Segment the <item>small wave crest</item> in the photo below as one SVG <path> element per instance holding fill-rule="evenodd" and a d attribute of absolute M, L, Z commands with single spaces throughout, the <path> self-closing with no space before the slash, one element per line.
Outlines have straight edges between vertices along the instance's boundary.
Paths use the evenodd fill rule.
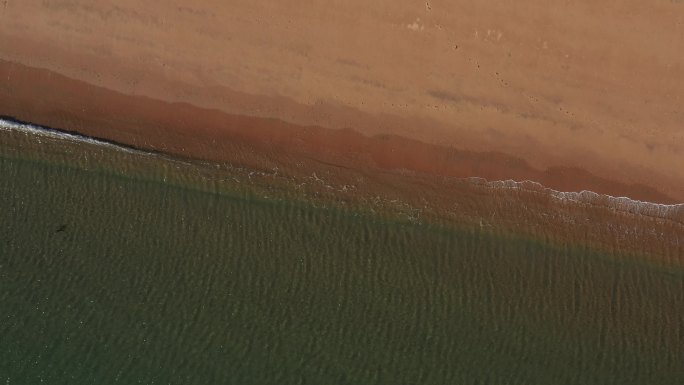
<path fill-rule="evenodd" d="M 568 204 L 580 204 L 604 207 L 620 212 L 671 220 L 684 223 L 684 204 L 661 204 L 633 199 L 626 197 L 616 197 L 585 190 L 578 192 L 564 192 L 548 188 L 537 182 L 526 180 L 521 181 L 507 180 L 490 181 L 479 177 L 463 178 L 470 183 L 488 188 L 497 189 L 519 190 L 543 194 L 557 200 L 561 203 Z M 161 155 L 90 137 L 66 132 L 28 123 L 14 121 L 6 118 L 0 118 L 0 129 L 8 131 L 16 131 L 40 137 L 79 142 L 110 148 L 132 154 L 148 156 Z"/>
<path fill-rule="evenodd" d="M 606 207 L 613 210 L 632 214 L 674 220 L 680 222 L 684 222 L 684 204 L 662 204 L 637 200 L 626 197 L 616 197 L 591 191 L 585 190 L 578 192 L 568 192 L 558 191 L 544 186 L 540 183 L 528 180 L 520 181 L 509 180 L 497 181 L 488 181 L 483 178 L 473 177 L 471 178 L 465 178 L 470 182 L 490 188 L 521 190 L 540 193 L 547 195 L 563 203 L 574 204 L 584 204 L 588 205 Z"/>
<path fill-rule="evenodd" d="M 152 153 L 114 143 L 85 136 L 57 130 L 42 126 L 0 118 L 0 129 L 7 131 L 15 131 L 33 135 L 40 137 L 92 144 L 93 145 L 106 147 L 133 154 L 142 155 L 153 155 Z"/>

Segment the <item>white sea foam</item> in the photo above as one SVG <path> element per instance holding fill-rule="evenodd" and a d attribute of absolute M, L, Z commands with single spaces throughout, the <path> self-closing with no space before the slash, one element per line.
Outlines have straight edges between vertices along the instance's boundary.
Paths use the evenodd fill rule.
<path fill-rule="evenodd" d="M 521 190 L 546 194 L 564 203 L 569 203 L 601 206 L 617 211 L 634 214 L 673 220 L 684 224 L 684 204 L 661 204 L 633 199 L 626 197 L 615 197 L 586 190 L 578 192 L 562 192 L 545 187 L 539 183 L 530 180 L 518 181 L 510 180 L 488 181 L 482 177 L 464 178 L 471 183 L 491 188 L 502 189 Z M 41 137 L 81 142 L 111 148 L 133 154 L 149 156 L 156 154 L 84 136 L 64 132 L 30 124 L 21 123 L 5 119 L 0 119 L 0 129 L 18 131 Z"/>
<path fill-rule="evenodd" d="M 610 208 L 616 211 L 640 215 L 675 220 L 679 222 L 684 222 L 684 204 L 662 204 L 637 200 L 626 197 L 616 197 L 604 194 L 599 194 L 593 191 L 583 190 L 579 192 L 564 192 L 545 187 L 539 183 L 530 180 L 518 181 L 511 180 L 497 181 L 488 181 L 482 178 L 465 178 L 473 183 L 485 186 L 490 188 L 520 190 L 543 193 L 556 199 L 563 203 L 568 203 L 593 205 Z"/>
<path fill-rule="evenodd" d="M 133 154 L 142 155 L 153 155 L 152 153 L 132 148 L 85 136 L 64 132 L 30 124 L 22 123 L 0 118 L 0 129 L 7 131 L 17 131 L 41 137 L 64 140 L 91 144 L 104 147 L 111 148 Z"/>

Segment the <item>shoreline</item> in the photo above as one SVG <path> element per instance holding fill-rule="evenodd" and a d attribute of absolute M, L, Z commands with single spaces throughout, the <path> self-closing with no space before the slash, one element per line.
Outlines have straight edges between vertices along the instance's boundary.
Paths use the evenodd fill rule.
<path fill-rule="evenodd" d="M 539 192 L 555 197 L 560 201 L 564 201 L 576 203 L 589 203 L 599 201 L 608 202 L 607 206 L 620 211 L 666 219 L 673 212 L 684 214 L 684 203 L 665 204 L 634 199 L 624 196 L 613 196 L 588 190 L 584 190 L 577 192 L 555 190 L 535 181 L 529 180 L 490 180 L 476 176 L 457 179 L 492 188 L 516 190 L 520 189 Z M 117 150 L 139 155 L 159 156 L 178 161 L 173 155 L 158 151 L 148 151 L 124 143 L 83 135 L 76 131 L 67 131 L 35 124 L 28 121 L 17 120 L 10 116 L 0 115 L 0 130 L 11 130 L 63 140 L 70 140 L 76 142 L 82 142 L 111 148 Z M 681 221 L 684 225 L 684 215 Z"/>
<path fill-rule="evenodd" d="M 272 171 L 214 165 L 208 162 L 195 162 L 181 159 L 168 154 L 147 152 L 128 146 L 34 125 L 7 121 L 2 118 L 0 126 L 3 131 L 18 133 L 26 136 L 43 135 L 58 144 L 96 146 L 119 153 L 134 156 L 152 156 L 163 164 L 170 162 L 181 162 L 156 174 L 156 180 L 187 187 L 194 180 L 202 181 L 200 190 L 236 192 L 266 199 L 291 199 L 316 206 L 356 210 L 411 222 L 430 223 L 465 229 L 476 229 L 539 239 L 554 244 L 565 244 L 630 255 L 642 255 L 641 259 L 667 265 L 684 266 L 684 246 L 679 241 L 684 235 L 684 204 L 666 205 L 598 195 L 590 192 L 565 193 L 552 190 L 532 182 L 488 181 L 478 178 L 436 180 L 413 175 L 396 176 L 391 173 L 365 174 L 365 181 L 349 184 L 359 176 L 359 170 L 320 170 L 310 175 L 288 175 L 285 170 Z M 94 167 L 117 167 L 117 161 L 105 166 L 97 157 L 88 157 L 84 170 Z M 73 153 L 63 149 L 61 161 L 68 163 Z M 143 175 L 148 160 L 137 165 L 138 174 Z M 50 144 L 33 142 L 37 149 Z M 415 191 L 423 191 L 422 199 L 417 199 Z M 131 175 L 131 171 L 123 170 L 124 175 Z"/>
<path fill-rule="evenodd" d="M 650 186 L 623 183 L 598 177 L 585 170 L 571 167 L 552 167 L 542 170 L 534 168 L 522 158 L 495 152 L 476 152 L 431 144 L 393 134 L 366 135 L 351 128 L 337 129 L 314 126 L 302 126 L 276 119 L 231 114 L 218 110 L 199 107 L 186 103 L 171 103 L 142 96 L 128 95 L 62 76 L 54 72 L 0 60 L 0 77 L 8 79 L 0 91 L 0 115 L 101 139 L 126 144 L 148 151 L 157 151 L 185 158 L 219 162 L 242 163 L 246 166 L 257 168 L 265 166 L 297 169 L 302 160 L 373 172 L 409 173 L 439 178 L 457 178 L 480 177 L 489 180 L 530 180 L 557 191 L 580 192 L 586 190 L 609 196 L 625 196 L 635 200 L 667 204 L 683 203 L 684 197 L 670 196 Z M 40 83 L 40 93 L 30 85 Z"/>

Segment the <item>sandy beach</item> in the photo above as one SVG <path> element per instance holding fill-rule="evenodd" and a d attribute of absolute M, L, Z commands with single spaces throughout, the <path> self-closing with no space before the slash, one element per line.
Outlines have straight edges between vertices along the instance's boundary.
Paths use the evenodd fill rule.
<path fill-rule="evenodd" d="M 173 1 L 160 3 L 59 1 L 48 4 L 32 0 L 4 3 L 0 28 L 0 115 L 193 158 L 235 162 L 301 163 L 301 159 L 351 168 L 497 180 L 533 180 L 558 191 L 590 191 L 661 203 L 684 202 L 684 176 L 681 96 L 684 92 L 684 58 L 679 48 L 684 42 L 683 5 L 669 1 L 598 6 L 586 1 L 551 6 L 541 2 L 470 4 L 466 2 L 346 2 L 342 4 L 289 2 L 280 5 L 267 1 L 222 3 L 204 0 L 189 6 Z"/>

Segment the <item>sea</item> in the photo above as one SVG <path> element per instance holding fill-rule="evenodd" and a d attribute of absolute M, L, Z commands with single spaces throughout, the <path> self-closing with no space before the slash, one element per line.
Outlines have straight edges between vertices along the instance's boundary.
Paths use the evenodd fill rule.
<path fill-rule="evenodd" d="M 651 264 L 582 245 L 559 245 L 544 240 L 480 226 L 462 227 L 376 215 L 372 212 L 312 203 L 244 188 L 243 178 L 200 164 L 30 125 L 2 120 L 0 132 L 0 384 L 470 384 L 620 384 L 684 384 L 684 268 Z"/>

